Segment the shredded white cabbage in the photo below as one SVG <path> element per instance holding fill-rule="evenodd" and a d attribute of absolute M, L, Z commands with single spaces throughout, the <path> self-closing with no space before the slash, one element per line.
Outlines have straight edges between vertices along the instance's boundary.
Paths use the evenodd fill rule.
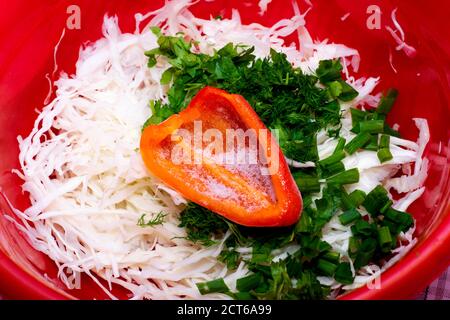
<path fill-rule="evenodd" d="M 259 13 L 261 16 L 264 15 L 267 10 L 267 8 L 268 4 L 273 0 L 260 0 L 258 3 L 259 9 L 260 7 L 260 11 Z"/>
<path fill-rule="evenodd" d="M 397 47 L 395 49 L 398 51 L 402 50 L 408 57 L 414 57 L 416 54 L 416 50 L 413 46 L 409 45 L 405 42 L 405 34 L 403 30 L 396 17 L 397 8 L 395 8 L 391 13 L 391 18 L 393 23 L 395 27 L 395 30 L 389 26 L 386 26 L 386 29 L 397 43 Z M 392 65 L 392 60 L 391 63 Z"/>
<path fill-rule="evenodd" d="M 230 42 L 254 46 L 257 57 L 267 56 L 271 47 L 286 54 L 290 62 L 309 73 L 316 69 L 320 60 L 341 58 L 348 74 L 347 65 L 356 72 L 359 64 L 359 52 L 339 43 L 314 42 L 305 27 L 304 16 L 294 1 L 295 17 L 280 20 L 270 28 L 255 23 L 242 25 L 238 11 L 233 10 L 231 19 L 207 20 L 195 17 L 188 9 L 192 2 L 188 0 L 166 1 L 165 6 L 151 13 L 136 15 L 136 32 L 132 34 L 120 32 L 117 17 L 106 17 L 103 26 L 103 38 L 81 50 L 74 75 L 62 74 L 57 83 L 56 98 L 45 107 L 39 115 L 29 136 L 19 139 L 21 171 L 15 171 L 24 181 L 23 190 L 30 193 L 31 206 L 23 212 L 14 210 L 23 223 L 18 225 L 36 249 L 48 255 L 57 265 L 60 279 L 69 288 L 80 288 L 80 274 L 86 273 L 113 299 L 110 285 L 114 283 L 130 291 L 130 299 L 227 298 L 224 294 L 200 295 L 194 283 L 223 277 L 232 290 L 237 279 L 247 274 L 248 270 L 243 263 L 233 273 L 216 259 L 228 234 L 215 245 L 206 249 L 183 239 L 185 231 L 178 227 L 178 215 L 185 200 L 178 193 L 161 183 L 146 170 L 138 150 L 142 124 L 150 115 L 148 100 L 166 99 L 167 87 L 158 82 L 168 65 L 162 58 L 154 68 L 148 69 L 144 51 L 157 47 L 156 38 L 147 27 L 141 28 L 141 23 L 148 20 L 147 25 L 159 25 L 166 34 L 182 33 L 199 43 L 197 50 L 208 54 Z M 380 164 L 375 153 L 361 151 L 345 159 L 345 168 L 359 168 L 362 182 L 348 187 L 348 191 L 358 188 L 368 192 L 379 183 L 409 194 L 395 203 L 402 211 L 423 192 L 421 186 L 426 175 L 427 160 L 421 158 L 429 136 L 426 120 L 416 119 L 420 134 L 417 143 L 392 137 L 390 147 L 394 156 L 391 161 Z M 350 140 L 353 136 L 349 108 L 365 104 L 376 106 L 380 96 L 372 94 L 379 78 L 355 79 L 348 75 L 348 80 L 359 92 L 358 99 L 343 105 L 342 136 Z M 341 225 L 336 216 L 323 228 L 324 239 L 346 258 L 351 227 Z M 164 224 L 149 228 L 137 227 L 138 218 L 144 213 L 150 218 L 162 211 L 167 214 Z M 369 266 L 357 271 L 356 283 L 343 289 L 350 289 L 363 285 L 380 273 Z M 336 142 L 323 133 L 318 135 L 319 153 L 322 159 L 332 152 Z M 411 231 L 404 244 L 396 250 L 394 259 L 406 253 L 414 244 Z M 415 162 L 414 174 L 392 178 L 402 165 Z M 298 31 L 300 50 L 293 44 L 286 44 L 282 37 Z M 320 281 L 338 290 L 341 286 L 332 279 L 320 277 Z M 297 247 L 291 246 L 277 253 L 276 259 L 282 258 Z M 288 159 L 295 167 L 315 166 Z M 251 248 L 237 248 L 244 255 L 251 255 Z M 271 1 L 260 1 L 261 10 Z M 99 282 L 99 277 L 107 281 L 106 287 Z"/>

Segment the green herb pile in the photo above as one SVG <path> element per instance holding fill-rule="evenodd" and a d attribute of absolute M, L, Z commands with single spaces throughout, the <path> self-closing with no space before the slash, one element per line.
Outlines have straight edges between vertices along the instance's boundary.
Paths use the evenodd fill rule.
<path fill-rule="evenodd" d="M 376 152 L 381 163 L 393 159 L 389 149 L 389 136 L 399 134 L 388 126 L 385 121 L 398 93 L 394 90 L 388 91 L 374 112 L 351 109 L 354 137 L 351 142 L 339 137 L 341 115 L 340 102 L 353 100 L 358 94 L 341 76 L 342 67 L 339 61 L 321 61 L 314 75 L 304 75 L 300 69 L 292 67 L 284 54 L 271 50 L 269 58 L 255 59 L 252 48 L 236 46 L 229 44 L 211 55 L 191 52 L 192 44 L 179 37 L 164 36 L 157 27 L 152 30 L 158 37 L 158 48 L 146 52 L 149 67 L 155 66 L 160 55 L 167 58 L 171 66 L 162 76 L 161 84 L 171 84 L 168 94 L 168 103 L 151 100 L 152 116 L 143 125 L 156 124 L 185 108 L 200 89 L 207 85 L 217 87 L 244 96 L 269 129 L 277 129 L 280 146 L 287 157 L 300 161 L 314 161 L 316 168 L 290 170 L 303 196 L 303 212 L 297 224 L 286 228 L 251 228 L 239 226 L 196 204 L 190 203 L 180 215 L 180 226 L 186 229 L 188 240 L 207 246 L 213 245 L 228 229 L 232 233 L 218 259 L 233 270 L 244 260 L 235 248 L 252 247 L 252 257 L 244 261 L 251 272 L 248 276 L 237 280 L 237 292 L 231 292 L 222 278 L 197 285 L 202 294 L 217 292 L 225 293 L 237 299 L 321 299 L 329 295 L 330 289 L 318 282 L 317 276 L 328 276 L 345 285 L 353 283 L 354 278 L 349 263 L 326 242 L 321 240 L 323 227 L 334 215 L 339 214 L 339 221 L 344 225 L 350 225 L 353 235 L 350 241 L 349 255 L 356 269 L 389 256 L 391 250 L 396 247 L 398 234 L 409 229 L 413 223 L 412 217 L 407 213 L 395 210 L 386 190 L 380 185 L 366 195 L 361 189 L 348 194 L 342 186 L 360 181 L 358 169 L 345 170 L 342 159 L 362 148 Z M 338 143 L 332 155 L 319 161 L 315 136 L 321 130 L 327 130 L 329 136 L 337 138 Z M 301 248 L 283 259 L 273 262 L 273 251 L 294 243 Z M 142 216 L 141 226 L 163 223 L 162 216 L 145 223 Z M 369 219 L 360 215 L 363 207 L 369 214 Z M 312 196 L 321 191 L 321 198 L 314 200 Z"/>

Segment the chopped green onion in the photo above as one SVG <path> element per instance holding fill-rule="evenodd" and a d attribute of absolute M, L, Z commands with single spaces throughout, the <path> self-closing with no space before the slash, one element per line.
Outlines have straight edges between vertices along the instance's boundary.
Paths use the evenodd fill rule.
<path fill-rule="evenodd" d="M 338 252 L 332 251 L 328 251 L 327 253 L 322 256 L 322 258 L 327 260 L 333 263 L 337 264 L 339 262 L 340 254 Z"/>
<path fill-rule="evenodd" d="M 377 151 L 378 149 L 378 134 L 372 134 L 369 143 L 364 146 L 363 148 L 366 150 L 373 151 Z"/>
<path fill-rule="evenodd" d="M 389 89 L 386 94 L 381 97 L 379 104 L 375 111 L 378 113 L 384 114 L 388 114 L 392 108 L 395 101 L 398 95 L 398 91 L 395 89 Z"/>
<path fill-rule="evenodd" d="M 255 298 L 248 292 L 237 292 L 232 295 L 234 299 L 239 300 L 254 300 Z"/>
<path fill-rule="evenodd" d="M 351 193 L 348 195 L 349 199 L 355 207 L 359 207 L 363 202 L 366 196 L 366 194 L 364 191 L 360 190 L 356 189 L 358 190 L 355 190 Z"/>
<path fill-rule="evenodd" d="M 348 285 L 353 283 L 354 279 L 354 278 L 353 274 L 351 270 L 350 263 L 346 262 L 343 262 L 338 265 L 336 269 L 334 277 L 337 282 Z"/>
<path fill-rule="evenodd" d="M 219 278 L 211 281 L 200 283 L 196 283 L 197 287 L 201 294 L 218 293 L 225 293 L 229 291 L 228 287 L 225 283 L 223 278 Z"/>
<path fill-rule="evenodd" d="M 338 142 L 336 146 L 334 152 L 333 150 L 333 154 L 335 154 L 343 150 L 344 150 L 345 142 L 346 144 L 346 139 L 341 137 L 339 137 Z"/>
<path fill-rule="evenodd" d="M 353 236 L 364 237 L 371 236 L 374 232 L 375 231 L 374 226 L 367 221 L 362 219 L 357 221 L 356 222 L 351 228 Z"/>
<path fill-rule="evenodd" d="M 349 247 L 348 252 L 350 257 L 353 258 L 355 257 L 359 248 L 361 244 L 359 239 L 353 236 L 353 237 L 350 238 L 349 243 Z"/>
<path fill-rule="evenodd" d="M 342 225 L 347 225 L 361 218 L 361 214 L 354 208 L 353 208 L 346 211 L 338 217 Z"/>
<path fill-rule="evenodd" d="M 347 153 L 352 154 L 365 145 L 370 141 L 371 137 L 370 133 L 365 132 L 364 133 L 360 133 L 353 138 L 350 142 L 348 142 L 344 148 Z"/>
<path fill-rule="evenodd" d="M 341 207 L 344 211 L 355 207 L 353 203 L 350 199 L 349 194 L 342 188 L 340 193 L 341 199 Z"/>
<path fill-rule="evenodd" d="M 262 275 L 259 273 L 255 273 L 239 279 L 236 282 L 236 287 L 238 291 L 243 292 L 247 292 L 256 288 L 257 288 L 263 279 Z"/>
<path fill-rule="evenodd" d="M 345 167 L 342 161 L 338 161 L 340 162 L 333 163 L 328 165 L 324 168 L 321 176 L 324 178 L 328 178 L 329 177 L 337 174 L 341 172 L 345 171 Z"/>
<path fill-rule="evenodd" d="M 395 233 L 397 233 L 400 231 L 406 232 L 414 223 L 412 216 L 408 213 L 396 210 L 392 208 L 388 208 L 384 214 L 384 218 L 383 222 L 385 225 L 388 221 L 392 221 L 397 226 L 398 232 Z"/>
<path fill-rule="evenodd" d="M 390 230 L 388 226 L 384 226 L 378 229 L 378 238 L 379 244 L 383 252 L 387 252 L 391 249 L 392 243 L 392 239 Z"/>
<path fill-rule="evenodd" d="M 363 241 L 359 247 L 356 256 L 354 263 L 355 270 L 356 269 L 358 269 L 368 264 L 372 258 L 375 252 L 377 246 L 377 242 L 376 240 L 372 238 L 368 238 Z"/>
<path fill-rule="evenodd" d="M 320 166 L 326 167 L 326 166 L 340 161 L 345 158 L 345 153 L 342 151 L 335 151 L 332 155 L 318 162 Z"/>
<path fill-rule="evenodd" d="M 379 145 L 380 149 L 385 148 L 389 148 L 390 144 L 390 136 L 385 134 L 383 134 L 382 136 L 381 134 Z"/>
<path fill-rule="evenodd" d="M 384 129 L 384 123 L 386 123 L 382 120 L 370 120 L 366 121 L 363 121 L 359 122 L 360 132 L 377 133 L 382 133 Z"/>
<path fill-rule="evenodd" d="M 372 115 L 372 119 L 375 120 L 381 120 L 385 121 L 386 119 L 386 115 L 384 114 L 377 113 L 373 113 Z"/>
<path fill-rule="evenodd" d="M 380 224 L 383 226 L 387 226 L 390 230 L 391 234 L 396 236 L 397 235 L 399 234 L 400 230 L 400 229 L 396 223 L 391 221 L 390 220 L 385 218 L 385 219 L 382 220 Z"/>
<path fill-rule="evenodd" d="M 337 174 L 327 179 L 327 183 L 331 185 L 340 185 L 356 183 L 359 181 L 359 173 L 358 169 L 354 168 Z"/>
<path fill-rule="evenodd" d="M 299 189 L 302 193 L 310 193 L 308 192 L 315 193 L 320 192 L 320 183 L 318 178 L 313 176 L 302 174 L 298 174 L 301 172 L 297 172 L 293 174 L 294 179 Z"/>
<path fill-rule="evenodd" d="M 390 200 L 386 202 L 380 210 L 380 213 L 384 213 L 392 206 L 393 202 L 394 201 Z"/>
<path fill-rule="evenodd" d="M 358 96 L 358 92 L 350 85 L 346 82 L 344 80 L 340 79 L 341 80 L 338 80 L 341 86 L 341 91 L 338 97 L 341 100 L 346 102 L 352 100 Z"/>
<path fill-rule="evenodd" d="M 323 259 L 319 259 L 317 263 L 317 268 L 326 276 L 333 276 L 337 267 L 337 265 L 333 263 Z"/>
<path fill-rule="evenodd" d="M 392 154 L 388 148 L 382 148 L 378 150 L 377 154 L 378 160 L 379 158 L 380 163 L 384 163 L 385 162 L 393 159 L 393 155 Z"/>
<path fill-rule="evenodd" d="M 362 204 L 371 215 L 375 216 L 379 214 L 381 210 L 390 200 L 387 194 L 388 194 L 386 190 L 380 185 L 376 187 L 371 191 L 369 193 Z"/>
<path fill-rule="evenodd" d="M 358 127 L 358 129 L 359 129 L 358 125 L 360 121 L 364 121 L 365 120 L 368 113 L 359 109 L 355 108 L 351 108 L 350 110 L 352 119 L 352 126 L 354 127 Z"/>

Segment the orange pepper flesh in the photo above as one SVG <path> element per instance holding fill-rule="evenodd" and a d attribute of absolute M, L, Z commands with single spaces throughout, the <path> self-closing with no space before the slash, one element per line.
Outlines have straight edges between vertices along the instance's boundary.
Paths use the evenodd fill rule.
<path fill-rule="evenodd" d="M 140 149 L 143 160 L 150 172 L 187 199 L 200 205 L 238 224 L 254 227 L 278 227 L 291 225 L 299 219 L 302 208 L 302 201 L 300 193 L 293 179 L 281 150 L 268 129 L 264 125 L 254 110 L 242 96 L 228 93 L 222 90 L 206 86 L 194 97 L 188 107 L 178 114 L 173 115 L 158 125 L 151 125 L 145 128 L 141 136 Z M 253 129 L 256 134 L 258 150 L 263 150 L 263 156 L 259 156 L 256 163 L 235 163 L 240 153 L 237 143 L 232 142 L 234 152 L 228 154 L 235 162 L 218 162 L 217 158 L 223 157 L 224 153 L 215 153 L 216 150 L 228 150 L 226 137 L 230 129 Z M 202 139 L 194 141 L 196 136 L 177 135 L 181 129 L 193 135 L 200 122 L 202 127 L 196 131 L 201 134 Z M 270 165 L 260 159 L 272 159 L 271 155 L 275 155 L 278 162 L 277 170 L 271 170 Z M 206 139 L 210 128 L 221 134 L 223 139 Z M 248 152 L 252 147 L 249 139 L 245 139 L 242 149 Z M 174 149 L 185 156 L 173 162 Z M 270 175 L 261 173 L 261 169 L 270 170 Z M 204 152 L 207 147 L 211 147 L 208 155 Z M 196 160 L 197 155 L 201 161 Z"/>

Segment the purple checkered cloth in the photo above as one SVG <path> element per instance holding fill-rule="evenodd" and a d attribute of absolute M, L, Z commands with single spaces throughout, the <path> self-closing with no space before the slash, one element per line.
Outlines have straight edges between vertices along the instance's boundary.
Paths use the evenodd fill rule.
<path fill-rule="evenodd" d="M 450 300 L 450 268 L 448 268 L 442 275 L 428 286 L 416 299 L 425 300 Z"/>

